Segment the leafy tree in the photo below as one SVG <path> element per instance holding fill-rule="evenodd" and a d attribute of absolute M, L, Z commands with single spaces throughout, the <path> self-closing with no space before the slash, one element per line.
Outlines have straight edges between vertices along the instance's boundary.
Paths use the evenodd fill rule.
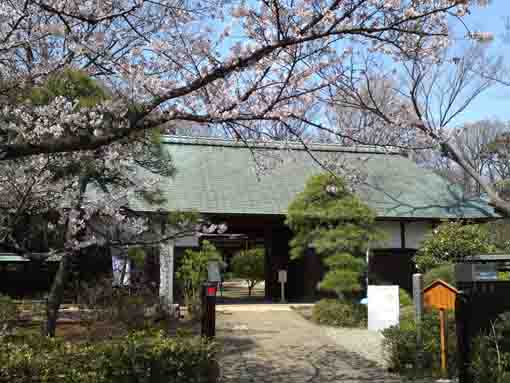
<path fill-rule="evenodd" d="M 423 278 L 423 282 L 425 287 L 429 285 L 438 279 L 440 279 L 455 287 L 456 285 L 454 265 L 451 263 L 447 263 L 439 266 L 434 267 L 430 269 L 424 274 Z"/>
<path fill-rule="evenodd" d="M 255 248 L 241 251 L 233 257 L 231 265 L 234 274 L 237 276 L 246 280 L 248 284 L 248 288 L 249 296 L 251 296 L 252 290 L 257 284 L 265 279 L 265 253 L 263 248 Z"/>
<path fill-rule="evenodd" d="M 195 250 L 187 249 L 184 255 L 181 265 L 175 275 L 182 285 L 184 293 L 184 298 L 190 314 L 193 318 L 197 318 L 200 313 L 201 292 L 202 284 L 207 280 L 208 272 L 208 263 L 211 261 L 222 261 L 222 257 L 213 244 L 206 240 L 202 244 L 201 249 L 197 251 Z"/>
<path fill-rule="evenodd" d="M 467 225 L 460 222 L 448 222 L 442 224 L 435 230 L 429 238 L 425 240 L 414 258 L 417 268 L 423 273 L 438 266 L 451 263 L 464 257 L 476 255 L 482 253 L 491 253 L 497 251 L 497 247 L 493 242 L 491 234 L 486 225 L 475 224 Z"/>
<path fill-rule="evenodd" d="M 77 70 L 66 69 L 60 72 L 54 73 L 48 77 L 42 86 L 36 86 L 30 89 L 28 97 L 29 101 L 35 105 L 41 106 L 50 104 L 56 97 L 63 97 L 70 101 L 77 101 L 79 108 L 86 107 L 93 107 L 101 102 L 111 98 L 105 87 L 101 86 L 99 82 L 90 77 L 87 73 Z"/>
<path fill-rule="evenodd" d="M 291 247 L 291 255 L 295 258 L 303 256 L 308 248 L 313 248 L 316 254 L 322 257 L 328 270 L 319 285 L 321 289 L 335 292 L 340 295 L 360 291 L 362 287 L 360 282 L 361 274 L 365 269 L 365 263 L 363 255 L 370 242 L 382 238 L 374 227 L 375 213 L 350 191 L 344 180 L 332 174 L 322 174 L 311 177 L 307 183 L 303 192 L 299 193 L 289 206 L 286 223 L 294 231 L 294 236 L 290 243 Z"/>

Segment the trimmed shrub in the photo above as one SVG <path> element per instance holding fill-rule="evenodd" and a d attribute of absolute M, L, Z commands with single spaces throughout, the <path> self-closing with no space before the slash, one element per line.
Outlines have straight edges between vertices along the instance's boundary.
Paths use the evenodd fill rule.
<path fill-rule="evenodd" d="M 314 305 L 312 315 L 312 320 L 319 324 L 340 327 L 362 327 L 366 326 L 367 320 L 367 310 L 366 306 L 338 300 L 334 299 L 323 299 Z"/>
<path fill-rule="evenodd" d="M 413 300 L 409 293 L 405 290 L 401 288 L 399 288 L 399 303 L 401 308 L 408 307 L 413 305 Z"/>
<path fill-rule="evenodd" d="M 413 313 L 409 312 L 406 316 L 401 316 L 400 326 L 393 326 L 383 331 L 384 340 L 383 345 L 387 362 L 390 369 L 395 372 L 408 373 L 418 372 L 416 364 L 417 352 L 418 350 L 416 341 L 417 329 L 414 320 Z M 423 317 L 422 327 L 423 347 L 423 369 L 433 375 L 439 374 L 440 368 L 440 334 L 439 313 L 435 310 L 426 312 Z M 452 374 L 456 374 L 456 346 L 455 323 L 453 313 L 448 313 L 447 345 L 448 349 L 448 371 Z"/>
<path fill-rule="evenodd" d="M 0 382 L 4 383 L 52 383 L 56 382 L 69 383 L 173 383 L 181 382 L 198 383 L 215 382 L 218 376 L 218 368 L 214 357 L 215 353 L 214 345 L 199 338 L 169 338 L 160 333 L 137 332 L 115 341 L 94 344 L 68 343 L 57 339 L 41 338 L 24 343 L 0 342 Z"/>

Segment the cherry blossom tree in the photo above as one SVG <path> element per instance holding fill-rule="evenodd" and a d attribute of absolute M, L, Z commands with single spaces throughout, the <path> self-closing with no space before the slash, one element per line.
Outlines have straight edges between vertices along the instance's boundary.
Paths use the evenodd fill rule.
<path fill-rule="evenodd" d="M 132 168 L 141 161 L 149 169 L 166 162 L 157 157 L 144 158 L 156 145 L 147 145 L 153 135 L 174 131 L 177 125 L 187 123 L 220 130 L 241 140 L 251 137 L 270 138 L 277 132 L 286 139 L 293 138 L 306 144 L 303 126 L 319 129 L 325 108 L 345 95 L 362 89 L 363 82 L 346 81 L 367 77 L 361 71 L 357 77 L 358 61 L 373 62 L 383 58 L 392 64 L 415 68 L 412 73 L 423 73 L 429 64 L 439 62 L 452 37 L 449 25 L 453 19 L 462 19 L 479 0 L 280 0 L 255 2 L 210 0 L 201 1 L 191 0 L 9 0 L 0 3 L 0 175 L 7 184 L 0 211 L 0 242 L 20 253 L 32 253 L 12 235 L 19 212 L 60 210 L 59 221 L 64 234 L 64 253 L 70 255 L 102 237 L 94 234 L 90 223 L 97 214 L 120 223 L 131 218 L 137 234 L 145 227 L 135 215 L 121 214 L 122 202 L 135 184 L 151 191 L 155 184 Z M 108 89 L 107 96 L 86 102 L 70 88 L 63 94 L 46 97 L 43 102 L 30 96 L 34 90 L 68 70 L 84 72 Z M 389 129 L 398 129 L 411 123 L 431 139 L 439 140 L 438 130 L 422 123 L 422 111 L 407 101 L 402 107 L 393 106 L 383 119 Z M 47 313 L 55 318 L 62 284 L 57 277 Z M 99 190 L 102 198 L 89 199 L 91 188 Z M 68 257 L 61 262 L 63 281 Z"/>
<path fill-rule="evenodd" d="M 43 81 L 45 77 L 64 67 L 73 67 L 85 70 L 125 97 L 106 100 L 95 107 L 77 110 L 73 104 L 56 100 L 46 107 L 37 108 L 7 101 L 2 102 L 2 115 L 9 120 L 3 129 L 7 133 L 0 144 L 0 161 L 38 154 L 92 150 L 114 143 L 120 143 L 137 133 L 168 122 L 190 121 L 227 127 L 242 136 L 261 120 L 280 125 L 291 119 L 299 121 L 315 111 L 314 99 L 349 71 L 349 61 L 361 50 L 376 56 L 383 55 L 398 63 L 411 58 L 433 60 L 449 42 L 448 17 L 462 17 L 469 9 L 471 2 L 466 0 L 313 0 L 242 3 L 203 2 L 172 0 L 74 1 L 64 2 L 53 0 L 14 0 L 3 3 L 0 12 L 2 23 L 0 38 L 0 74 L 3 85 L 2 93 Z M 330 67 L 338 68 L 325 77 L 316 74 Z"/>
<path fill-rule="evenodd" d="M 150 202 L 155 200 L 161 202 L 163 197 L 158 193 L 157 182 L 159 177 L 172 175 L 174 170 L 172 160 L 161 153 L 156 131 L 152 130 L 150 137 L 137 136 L 124 145 L 123 152 L 115 150 L 115 144 L 84 153 L 75 152 L 43 154 L 2 162 L 0 193 L 6 197 L 0 202 L 0 246 L 31 259 L 42 260 L 58 256 L 59 266 L 48 296 L 46 316 L 47 321 L 44 331 L 45 335 L 54 336 L 58 312 L 69 277 L 70 266 L 74 259 L 93 245 L 121 248 L 131 245 L 151 245 L 195 233 L 197 221 L 194 214 L 140 214 L 129 210 L 129 200 L 136 196 Z M 26 88 L 24 92 L 10 93 L 21 102 L 28 102 L 35 108 L 44 107 L 58 100 L 62 103 L 74 103 L 76 109 L 95 105 L 102 100 L 111 97 L 100 85 L 82 72 L 66 70 L 48 78 L 43 85 Z M 46 240 L 38 239 L 38 233 L 44 233 Z"/>

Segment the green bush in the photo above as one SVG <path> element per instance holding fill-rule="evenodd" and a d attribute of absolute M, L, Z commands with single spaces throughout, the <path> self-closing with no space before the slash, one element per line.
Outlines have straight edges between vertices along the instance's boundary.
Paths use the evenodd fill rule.
<path fill-rule="evenodd" d="M 506 312 L 501 314 L 492 322 L 492 326 L 484 333 L 475 338 L 472 347 L 472 374 L 475 382 L 486 383 L 506 383 L 510 382 L 510 312 Z"/>
<path fill-rule="evenodd" d="M 202 242 L 202 248 L 198 251 L 187 249 L 182 259 L 182 263 L 176 273 L 177 280 L 181 285 L 183 291 L 185 304 L 192 319 L 199 319 L 201 314 L 201 298 L 202 284 L 207 280 L 208 264 L 211 261 L 217 261 L 222 262 L 221 256 L 213 244 L 206 240 Z"/>
<path fill-rule="evenodd" d="M 316 303 L 313 308 L 312 320 L 319 324 L 340 327 L 365 327 L 367 322 L 367 310 L 366 306 L 362 305 L 334 299 L 323 299 Z"/>
<path fill-rule="evenodd" d="M 424 273 L 431 269 L 444 264 L 452 263 L 465 257 L 480 254 L 497 252 L 497 248 L 493 241 L 489 228 L 485 225 L 474 224 L 466 225 L 461 222 L 448 222 L 442 224 L 432 232 L 432 234 L 422 243 L 420 248 L 414 258 L 416 265 L 420 272 Z"/>
<path fill-rule="evenodd" d="M 72 344 L 55 339 L 41 338 L 24 343 L 0 342 L 0 383 L 30 383 L 34 382 L 47 383 L 168 383 L 187 382 L 191 383 L 214 382 L 218 375 L 218 370 L 215 355 L 214 345 L 199 338 L 169 338 L 160 333 L 138 332 L 115 341 L 92 344 Z"/>
<path fill-rule="evenodd" d="M 454 264 L 445 264 L 431 269 L 424 274 L 423 278 L 425 287 L 429 286 L 433 282 L 438 279 L 440 279 L 455 287 L 456 280 L 455 279 L 454 268 Z"/>
<path fill-rule="evenodd" d="M 482 383 L 506 383 L 510 382 L 510 353 L 506 352 L 502 352 L 495 347 L 494 337 L 490 335 L 480 335 L 473 340 L 472 350 L 471 373 L 475 382 Z"/>
<path fill-rule="evenodd" d="M 18 317 L 18 311 L 17 306 L 11 298 L 0 294 L 0 337 L 7 334 L 10 330 Z"/>
<path fill-rule="evenodd" d="M 399 288 L 399 303 L 401 308 L 408 307 L 413 305 L 413 300 L 409 293 L 405 290 L 401 288 Z"/>
<path fill-rule="evenodd" d="M 407 316 L 402 316 L 400 326 L 393 326 L 383 331 L 384 340 L 383 345 L 387 362 L 389 367 L 392 371 L 406 373 L 418 373 L 416 364 L 417 352 L 418 350 L 416 340 L 417 331 L 412 312 L 409 312 Z M 418 371 L 421 373 L 429 373 L 436 376 L 440 370 L 440 334 L 439 313 L 436 311 L 429 311 L 424 314 L 422 325 L 423 349 L 423 367 L 425 371 Z M 456 373 L 456 346 L 455 323 L 453 313 L 448 313 L 448 336 L 447 340 L 448 354 L 448 370 L 451 376 Z"/>
<path fill-rule="evenodd" d="M 152 323 L 148 314 L 150 308 L 156 307 L 160 301 L 159 297 L 148 288 L 142 285 L 140 286 L 132 283 L 131 289 L 117 287 L 113 286 L 111 279 L 103 279 L 94 282 L 88 286 L 83 284 L 78 291 L 78 302 L 85 310 L 80 311 L 81 322 L 91 328 L 98 322 L 107 321 L 116 323 L 120 329 L 131 331 L 138 331 L 149 327 Z"/>

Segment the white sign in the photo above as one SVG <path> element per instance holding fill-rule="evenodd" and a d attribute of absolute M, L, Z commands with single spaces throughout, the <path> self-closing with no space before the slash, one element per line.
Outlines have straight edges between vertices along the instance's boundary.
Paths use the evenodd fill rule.
<path fill-rule="evenodd" d="M 278 279 L 279 283 L 286 283 L 287 281 L 287 271 L 285 270 L 279 270 L 278 273 Z"/>
<path fill-rule="evenodd" d="M 208 264 L 208 282 L 213 282 L 217 283 L 221 282 L 220 266 L 218 261 L 209 261 Z"/>
<path fill-rule="evenodd" d="M 383 286 L 368 285 L 368 330 L 380 331 L 389 327 L 399 324 L 399 285 Z"/>

